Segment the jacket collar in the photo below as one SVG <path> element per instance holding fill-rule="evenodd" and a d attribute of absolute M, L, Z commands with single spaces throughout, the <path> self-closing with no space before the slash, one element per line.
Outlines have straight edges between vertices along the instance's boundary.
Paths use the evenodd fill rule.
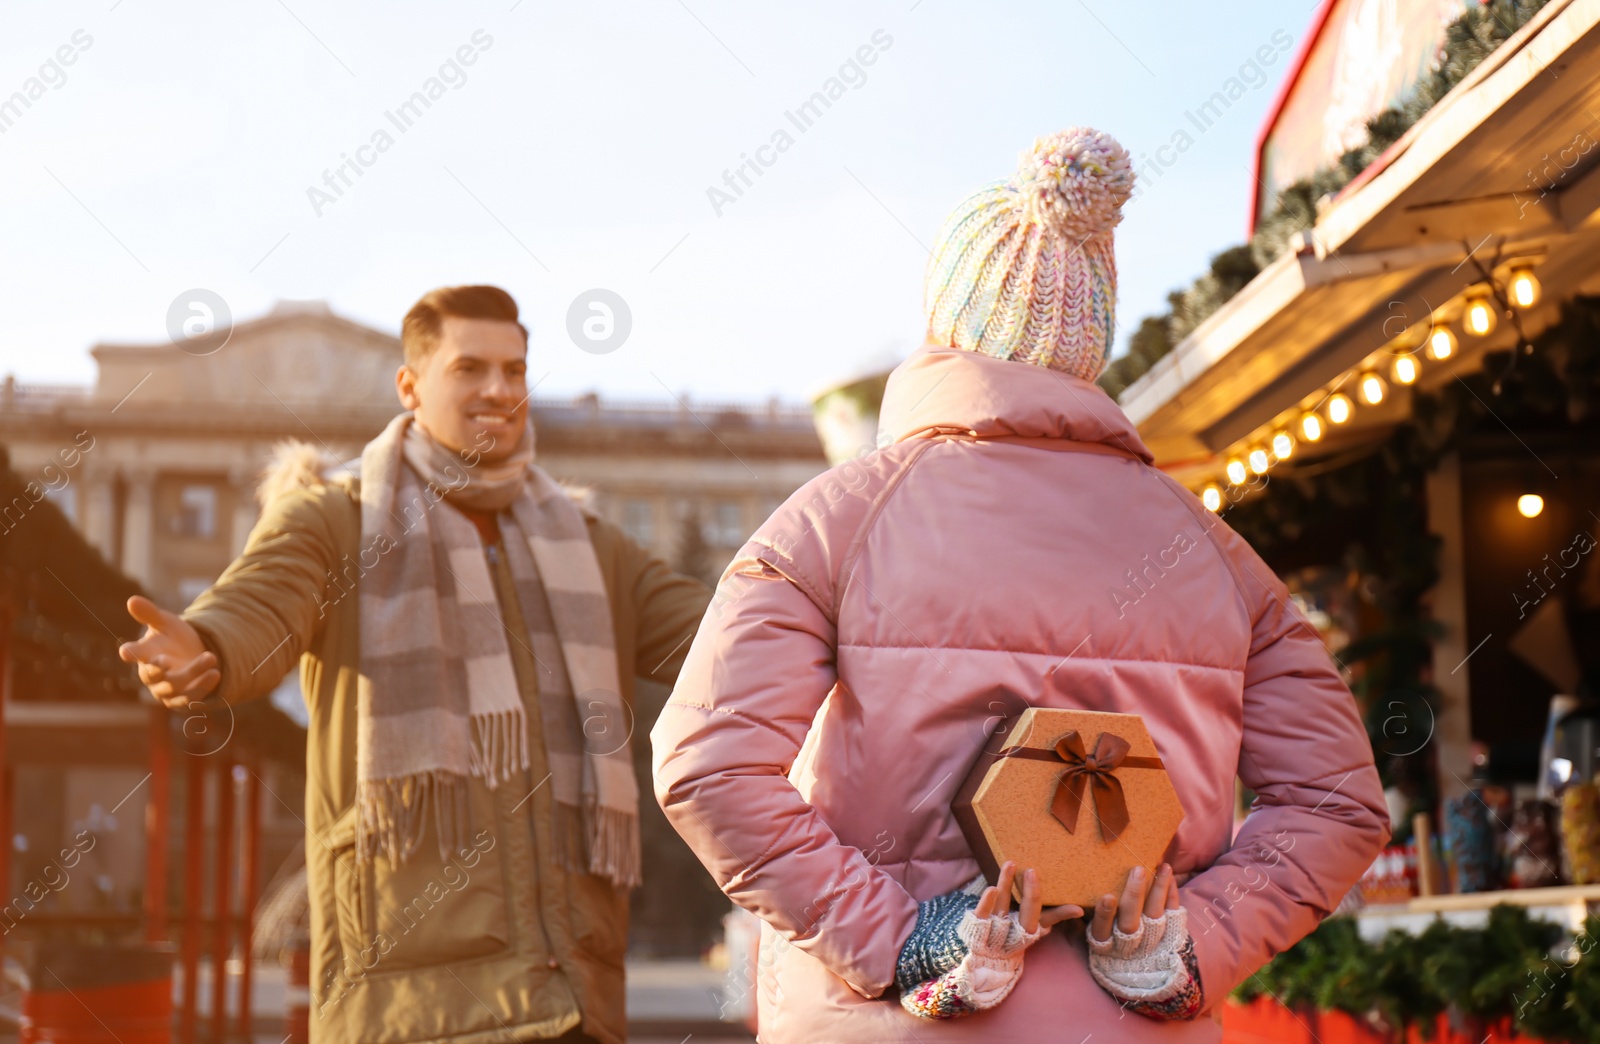
<path fill-rule="evenodd" d="M 880 442 L 896 443 L 935 430 L 967 431 L 980 437 L 1013 435 L 1055 438 L 1103 444 L 1132 452 L 1151 464 L 1154 458 L 1121 408 L 1095 384 L 1038 365 L 995 359 L 979 353 L 930 345 L 916 351 L 889 375 L 880 413 Z"/>

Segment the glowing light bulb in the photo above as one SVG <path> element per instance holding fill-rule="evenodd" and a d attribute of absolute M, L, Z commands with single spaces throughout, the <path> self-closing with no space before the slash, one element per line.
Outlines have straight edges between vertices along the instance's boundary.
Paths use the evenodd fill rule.
<path fill-rule="evenodd" d="M 1287 430 L 1280 430 L 1273 435 L 1271 441 L 1272 454 L 1279 460 L 1288 459 L 1292 454 L 1294 447 L 1294 440 Z"/>
<path fill-rule="evenodd" d="M 1264 474 L 1270 466 L 1271 460 L 1266 450 L 1258 447 L 1250 451 L 1248 455 L 1248 462 L 1250 470 L 1256 474 Z"/>
<path fill-rule="evenodd" d="M 1342 393 L 1335 393 L 1328 398 L 1326 406 L 1328 418 L 1331 423 L 1338 425 L 1348 422 L 1353 414 L 1353 403 L 1351 399 Z"/>
<path fill-rule="evenodd" d="M 1234 485 L 1241 485 L 1247 480 L 1246 466 L 1243 460 L 1236 457 L 1230 459 L 1225 466 L 1225 472 L 1230 483 Z"/>
<path fill-rule="evenodd" d="M 1410 385 L 1416 381 L 1420 373 L 1420 365 L 1414 357 L 1409 355 L 1404 355 L 1396 358 L 1391 369 L 1391 376 L 1395 382 L 1404 385 Z"/>
<path fill-rule="evenodd" d="M 1535 494 L 1524 494 L 1517 499 L 1517 509 L 1522 516 L 1530 519 L 1539 515 L 1545 506 L 1542 496 Z"/>
<path fill-rule="evenodd" d="M 1213 512 L 1219 511 L 1222 503 L 1222 494 L 1220 489 L 1215 483 L 1205 487 L 1201 495 L 1202 502 L 1207 509 Z"/>
<path fill-rule="evenodd" d="M 1430 333 L 1427 344 L 1429 357 L 1437 361 L 1443 361 L 1453 356 L 1458 346 L 1457 338 L 1448 326 L 1439 325 L 1433 328 Z"/>
<path fill-rule="evenodd" d="M 1521 268 L 1512 272 L 1508 286 L 1510 301 L 1519 308 L 1531 308 L 1539 302 L 1541 295 L 1541 284 L 1529 268 Z"/>
<path fill-rule="evenodd" d="M 1375 406 L 1383 402 L 1387 389 L 1387 385 L 1383 378 L 1374 372 L 1367 372 L 1359 378 L 1358 386 L 1361 399 L 1369 405 Z"/>
<path fill-rule="evenodd" d="M 1488 297 L 1475 297 L 1467 303 L 1463 316 L 1463 325 L 1467 332 L 1476 336 L 1485 336 L 1493 332 L 1497 324 L 1497 317 L 1493 303 Z"/>
<path fill-rule="evenodd" d="M 1300 430 L 1303 438 L 1311 442 L 1319 441 L 1323 434 L 1324 428 L 1320 417 L 1314 412 L 1306 412 L 1300 419 Z"/>

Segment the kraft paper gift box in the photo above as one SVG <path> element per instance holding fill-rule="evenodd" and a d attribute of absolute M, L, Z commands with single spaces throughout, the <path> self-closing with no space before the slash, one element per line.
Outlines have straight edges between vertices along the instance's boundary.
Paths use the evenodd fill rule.
<path fill-rule="evenodd" d="M 974 854 L 991 884 L 997 880 L 1000 866 L 1006 861 L 1038 870 L 1044 905 L 1076 904 L 1089 911 L 1103 894 L 1120 895 L 1130 869 L 1142 865 L 1151 875 L 1163 859 L 1184 813 L 1153 741 L 1138 715 L 1029 707 L 1008 731 L 1003 721 L 981 751 L 953 804 L 953 811 Z M 1020 876 L 1014 892 L 1020 897 Z"/>

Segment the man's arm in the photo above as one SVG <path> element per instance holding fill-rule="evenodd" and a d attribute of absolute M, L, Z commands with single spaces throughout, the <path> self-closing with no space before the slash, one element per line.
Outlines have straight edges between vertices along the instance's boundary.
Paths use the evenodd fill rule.
<path fill-rule="evenodd" d="M 687 655 L 690 642 L 699 626 L 711 599 L 711 590 L 698 580 L 675 571 L 665 562 L 637 543 L 610 522 L 597 519 L 590 524 L 606 531 L 615 548 L 618 565 L 618 596 L 631 598 L 636 625 L 635 644 L 636 673 L 643 678 L 669 685 L 675 681 Z"/>
<path fill-rule="evenodd" d="M 329 578 L 338 575 L 341 558 L 330 511 L 354 506 L 339 503 L 335 498 L 349 498 L 341 488 L 319 487 L 292 490 L 271 500 L 249 538 L 244 550 L 213 585 L 181 615 L 216 657 L 220 677 L 215 694 L 231 705 L 268 694 L 288 672 L 319 631 L 326 613 L 342 599 L 354 599 L 354 559 L 346 561 L 352 580 L 333 585 Z"/>

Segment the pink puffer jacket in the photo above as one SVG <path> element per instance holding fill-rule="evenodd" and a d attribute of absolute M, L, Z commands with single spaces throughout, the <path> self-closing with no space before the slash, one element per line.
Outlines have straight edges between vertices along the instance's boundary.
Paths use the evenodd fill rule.
<path fill-rule="evenodd" d="M 1307 934 L 1339 902 L 1390 836 L 1370 746 L 1351 697 L 1320 642 L 1277 580 L 1242 539 L 1158 469 L 1122 411 L 1096 386 L 1041 368 L 948 349 L 922 349 L 890 377 L 880 422 L 893 444 L 829 471 L 799 490 L 752 538 L 726 572 L 653 735 L 657 799 L 729 897 L 764 920 L 757 987 L 761 1039 L 766 1042 L 1101 1041 L 1217 1042 L 1219 1002 L 1269 958 Z M 979 872 L 949 805 L 991 727 L 1025 705 L 1141 713 L 1161 751 L 1186 814 L 1170 854 L 1188 912 L 1208 1013 L 1191 1022 L 1156 1022 L 1126 1012 L 1090 978 L 1081 927 L 1061 926 L 1030 950 L 1017 990 L 994 1011 L 937 1023 L 904 1013 L 893 984 L 897 955 L 916 922 L 917 901 L 957 888 Z M 1258 795 L 1238 838 L 1231 837 L 1235 776 Z"/>

